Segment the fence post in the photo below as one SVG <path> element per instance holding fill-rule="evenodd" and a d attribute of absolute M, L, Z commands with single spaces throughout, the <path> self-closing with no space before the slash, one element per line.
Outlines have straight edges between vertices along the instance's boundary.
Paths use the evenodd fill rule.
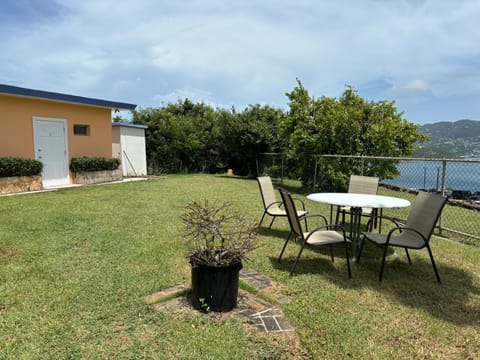
<path fill-rule="evenodd" d="M 442 195 L 445 196 L 446 190 L 446 172 L 447 162 L 445 158 L 443 158 L 442 161 Z M 442 236 L 442 215 L 440 215 L 438 224 L 439 226 L 439 235 Z"/>
<path fill-rule="evenodd" d="M 445 195 L 446 191 L 446 174 L 447 162 L 445 158 L 443 158 L 442 163 L 442 195 Z"/>
<path fill-rule="evenodd" d="M 317 173 L 317 167 L 318 163 L 317 156 L 314 156 L 315 160 L 314 172 L 313 187 L 312 192 L 315 192 L 316 183 Z"/>
<path fill-rule="evenodd" d="M 282 153 L 281 156 L 281 185 L 283 186 L 284 169 L 284 153 Z"/>

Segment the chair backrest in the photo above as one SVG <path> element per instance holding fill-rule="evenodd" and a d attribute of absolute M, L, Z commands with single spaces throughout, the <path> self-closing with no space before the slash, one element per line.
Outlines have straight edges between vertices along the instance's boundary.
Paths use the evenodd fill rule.
<path fill-rule="evenodd" d="M 257 177 L 257 180 L 259 185 L 260 191 L 264 205 L 265 209 L 266 208 L 273 203 L 277 202 L 277 200 L 275 194 L 273 185 L 270 177 L 269 176 L 265 176 L 263 177 Z"/>
<path fill-rule="evenodd" d="M 349 184 L 348 193 L 355 193 L 375 195 L 377 194 L 379 179 L 378 177 L 361 176 L 357 175 L 351 175 Z"/>
<path fill-rule="evenodd" d="M 428 242 L 431 236 L 442 211 L 448 199 L 440 194 L 433 193 L 419 192 L 416 198 L 413 206 L 408 216 L 405 227 L 413 228 L 420 232 Z"/>
<path fill-rule="evenodd" d="M 279 188 L 283 203 L 285 209 L 292 233 L 299 238 L 303 240 L 303 233 L 302 229 L 295 204 L 293 199 L 290 193 L 283 188 Z"/>

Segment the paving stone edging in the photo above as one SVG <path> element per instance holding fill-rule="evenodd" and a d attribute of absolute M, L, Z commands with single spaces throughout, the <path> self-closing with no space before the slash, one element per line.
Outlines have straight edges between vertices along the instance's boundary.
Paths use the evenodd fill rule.
<path fill-rule="evenodd" d="M 230 312 L 221 314 L 243 319 L 254 328 L 261 332 L 280 334 L 294 332 L 294 328 L 285 317 L 281 309 L 274 304 L 272 304 L 245 290 L 239 288 L 238 306 Z M 160 291 L 145 297 L 146 302 L 153 305 L 156 310 L 161 312 L 196 311 L 192 306 L 188 298 L 190 287 L 184 284 L 180 284 L 171 288 Z M 282 287 L 266 276 L 255 270 L 241 271 L 240 278 L 248 284 L 272 297 L 280 303 L 287 303 L 290 299 L 279 291 Z"/>

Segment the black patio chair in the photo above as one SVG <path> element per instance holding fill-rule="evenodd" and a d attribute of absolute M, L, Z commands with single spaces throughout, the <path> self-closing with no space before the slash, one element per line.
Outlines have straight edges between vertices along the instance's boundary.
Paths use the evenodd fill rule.
<path fill-rule="evenodd" d="M 283 254 L 289 241 L 292 237 L 301 240 L 301 246 L 290 273 L 291 276 L 295 270 L 299 259 L 303 251 L 306 246 L 316 247 L 323 246 L 329 246 L 332 262 L 334 261 L 333 249 L 332 245 L 337 244 L 343 244 L 345 247 L 345 253 L 347 262 L 348 274 L 349 278 L 351 278 L 351 273 L 348 250 L 348 247 L 351 242 L 346 236 L 343 227 L 337 224 L 328 224 L 327 218 L 320 214 L 305 215 L 300 218 L 297 211 L 292 197 L 290 193 L 284 189 L 280 188 L 279 190 L 285 207 L 291 230 L 291 232 L 287 238 L 277 261 L 280 262 Z M 325 225 L 317 227 L 310 231 L 304 232 L 301 226 L 301 220 L 314 217 L 320 217 L 324 220 Z"/>
<path fill-rule="evenodd" d="M 379 178 L 375 177 L 355 175 L 351 175 L 350 178 L 348 190 L 348 193 L 354 193 L 376 195 L 378 190 Z M 339 221 L 340 212 L 342 215 L 342 224 L 346 223 L 345 222 L 345 215 L 350 212 L 350 207 L 342 206 L 338 206 L 336 216 L 336 225 Z M 368 216 L 376 219 L 377 215 L 377 209 L 366 208 L 362 208 L 362 216 Z M 376 224 L 372 224 L 375 225 L 376 228 Z"/>
<path fill-rule="evenodd" d="M 269 226 L 270 229 L 276 217 L 287 217 L 287 214 L 284 208 L 282 208 L 282 202 L 277 201 L 275 194 L 274 188 L 270 176 L 265 176 L 261 177 L 257 177 L 257 181 L 259 186 L 260 191 L 264 208 L 264 212 L 258 226 L 260 227 L 266 214 L 272 217 L 272 220 Z M 304 203 L 301 199 L 293 199 L 302 205 L 302 209 L 297 211 L 298 216 L 303 216 L 307 214 Z"/>
<path fill-rule="evenodd" d="M 438 283 L 442 283 L 440 279 L 429 243 L 435 227 L 448 198 L 436 193 L 419 192 L 417 196 L 404 226 L 399 225 L 394 219 L 387 217 L 383 217 L 383 219 L 388 219 L 394 223 L 395 227 L 386 234 L 382 234 L 369 232 L 362 232 L 363 236 L 357 260 L 359 263 L 364 245 L 366 239 L 384 248 L 379 280 L 382 281 L 388 246 L 404 248 L 406 253 L 409 264 L 412 264 L 408 249 L 418 250 L 427 248 Z"/>

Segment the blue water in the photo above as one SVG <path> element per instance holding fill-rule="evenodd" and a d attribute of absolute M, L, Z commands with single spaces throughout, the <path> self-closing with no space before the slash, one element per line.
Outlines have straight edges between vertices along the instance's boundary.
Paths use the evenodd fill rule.
<path fill-rule="evenodd" d="M 407 188 L 418 189 L 429 189 L 442 190 L 442 161 L 413 161 L 411 162 L 402 162 L 397 167 L 401 175 L 395 179 L 382 181 L 382 183 L 390 184 Z M 473 163 L 461 162 L 447 162 L 446 169 L 446 190 L 458 190 L 476 192 L 480 192 L 480 162 Z"/>

